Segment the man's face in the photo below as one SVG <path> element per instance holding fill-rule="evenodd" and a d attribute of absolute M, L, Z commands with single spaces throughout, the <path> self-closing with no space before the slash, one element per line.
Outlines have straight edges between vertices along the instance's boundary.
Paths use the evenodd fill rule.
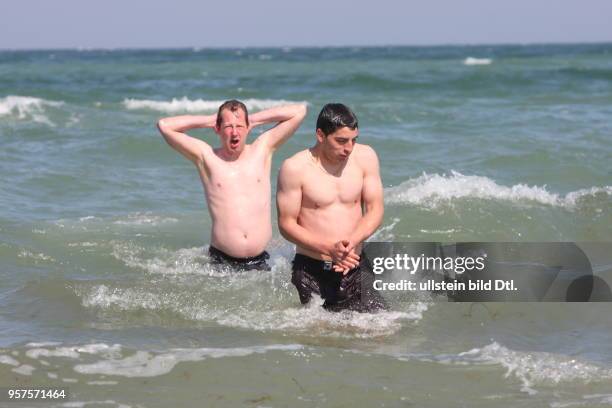
<path fill-rule="evenodd" d="M 239 155 L 244 149 L 249 130 L 244 112 L 240 109 L 233 111 L 224 108 L 221 113 L 221 122 L 220 127 L 216 129 L 217 133 L 220 137 L 222 147 L 229 153 L 233 155 Z"/>
<path fill-rule="evenodd" d="M 350 155 L 358 138 L 359 133 L 359 129 L 351 129 L 347 127 L 343 127 L 328 135 L 326 137 L 321 130 L 317 128 L 317 137 L 322 146 L 326 158 L 332 162 L 337 163 L 341 163 L 346 161 Z"/>

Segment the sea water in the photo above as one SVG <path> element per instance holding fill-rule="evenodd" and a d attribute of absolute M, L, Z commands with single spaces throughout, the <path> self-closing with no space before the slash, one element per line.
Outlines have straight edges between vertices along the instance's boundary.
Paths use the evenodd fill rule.
<path fill-rule="evenodd" d="M 379 155 L 386 202 L 385 220 L 373 239 L 380 241 L 557 241 L 612 242 L 612 44 L 429 47 L 2 51 L 0 59 L 0 387 L 68 387 L 71 402 L 45 403 L 49 406 L 165 407 L 170 406 L 252 407 L 377 406 L 589 407 L 612 405 L 612 311 L 610 304 L 452 303 L 422 294 L 393 305 L 391 312 L 372 314 L 324 312 L 320 299 L 303 308 L 289 279 L 293 247 L 275 230 L 270 247 L 272 272 L 239 273 L 211 266 L 206 252 L 211 224 L 198 175 L 192 165 L 166 145 L 154 126 L 160 116 L 213 113 L 224 99 L 241 98 L 252 112 L 290 102 L 307 102 L 309 115 L 294 136 L 274 155 L 272 185 L 283 159 L 315 143 L 315 118 L 325 102 L 342 102 L 353 108 L 359 119 L 359 142 L 371 145 Z M 592 260 L 595 273 L 606 274 L 612 270 L 609 254 L 599 253 Z M 190 133 L 215 145 L 218 137 L 208 129 Z"/>

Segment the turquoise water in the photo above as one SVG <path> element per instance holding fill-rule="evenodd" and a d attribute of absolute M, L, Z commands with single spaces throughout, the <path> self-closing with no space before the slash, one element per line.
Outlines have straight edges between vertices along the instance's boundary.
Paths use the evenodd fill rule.
<path fill-rule="evenodd" d="M 366 406 L 450 406 L 460 401 L 466 406 L 609 406 L 612 402 L 612 350 L 610 343 L 612 316 L 608 304 L 448 304 L 426 296 L 395 305 L 392 312 L 377 315 L 323 312 L 317 305 L 303 309 L 289 280 L 293 249 L 276 230 L 269 246 L 274 271 L 260 274 L 236 274 L 210 267 L 206 254 L 210 223 L 199 178 L 191 165 L 166 145 L 153 126 L 158 118 L 174 114 L 214 112 L 223 99 L 240 98 L 254 111 L 286 102 L 307 102 L 310 113 L 296 135 L 274 156 L 273 187 L 282 160 L 314 143 L 314 123 L 322 104 L 336 100 L 352 107 L 360 119 L 360 142 L 373 145 L 380 157 L 387 212 L 376 240 L 415 241 L 612 241 L 612 44 L 587 45 L 274 49 L 49 51 L 0 52 L 0 385 L 69 386 L 74 402 L 112 406 L 192 406 L 197 399 L 209 406 L 343 406 L 356 399 Z M 590 253 L 596 274 L 611 274 L 610 256 L 596 247 Z M 215 144 L 214 133 L 196 130 L 193 134 Z"/>

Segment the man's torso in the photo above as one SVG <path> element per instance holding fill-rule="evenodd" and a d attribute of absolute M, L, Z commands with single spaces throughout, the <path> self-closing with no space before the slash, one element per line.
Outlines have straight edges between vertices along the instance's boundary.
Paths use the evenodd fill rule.
<path fill-rule="evenodd" d="M 349 157 L 346 165 L 340 173 L 336 175 L 328 173 L 313 157 L 309 150 L 303 151 L 294 157 L 302 164 L 302 198 L 301 207 L 297 223 L 306 229 L 335 242 L 348 238 L 355 229 L 362 216 L 362 206 L 363 170 L 359 163 L 359 145 L 356 145 L 355 150 Z M 305 248 L 298 247 L 296 252 L 317 259 L 330 260 L 327 256 L 317 253 Z M 355 250 L 360 253 L 360 246 Z"/>
<path fill-rule="evenodd" d="M 240 157 L 234 161 L 225 161 L 212 151 L 205 154 L 203 164 L 197 167 L 205 189 L 208 206 L 212 221 L 211 244 L 222 251 L 231 256 L 239 258 L 255 256 L 263 252 L 272 235 L 271 226 L 271 188 L 270 183 L 271 153 L 257 144 L 251 144 L 246 146 Z"/>

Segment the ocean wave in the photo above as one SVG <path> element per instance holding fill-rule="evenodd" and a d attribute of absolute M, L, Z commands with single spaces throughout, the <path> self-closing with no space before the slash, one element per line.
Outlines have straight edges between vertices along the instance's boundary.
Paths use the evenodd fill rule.
<path fill-rule="evenodd" d="M 55 126 L 55 124 L 44 114 L 47 107 L 58 107 L 63 105 L 64 101 L 52 101 L 34 97 L 10 95 L 0 99 L 0 117 L 5 116 L 12 116 L 16 115 L 16 118 L 20 120 L 31 120 L 38 123 L 42 123 L 51 126 Z"/>
<path fill-rule="evenodd" d="M 178 219 L 171 217 L 163 217 L 151 214 L 149 211 L 145 213 L 137 213 L 129 214 L 126 219 L 120 219 L 113 222 L 113 224 L 120 225 L 142 225 L 157 226 L 161 224 L 172 223 L 178 222 Z"/>
<path fill-rule="evenodd" d="M 130 288 L 112 288 L 105 285 L 98 285 L 87 291 L 76 290 L 82 299 L 82 306 L 92 308 L 98 308 L 107 312 L 135 312 L 146 310 L 156 313 L 168 312 L 187 320 L 206 322 L 215 322 L 223 326 L 261 331 L 273 331 L 280 330 L 306 336 L 346 338 L 372 338 L 391 335 L 400 331 L 406 322 L 413 322 L 421 320 L 424 312 L 428 310 L 428 304 L 421 302 L 411 303 L 403 310 L 373 313 L 362 313 L 349 311 L 330 313 L 322 308 L 323 300 L 315 296 L 306 307 L 294 305 L 278 305 L 271 300 L 252 303 L 252 299 L 245 299 L 245 305 L 230 304 L 222 301 L 207 301 L 207 296 L 191 296 L 184 291 L 176 292 L 156 292 L 152 289 Z M 252 289 L 253 295 L 261 300 L 260 291 Z M 235 286 L 230 284 L 228 288 L 236 290 Z M 248 279 L 242 279 L 242 283 L 248 283 Z M 252 283 L 245 286 L 253 288 Z"/>
<path fill-rule="evenodd" d="M 209 358 L 241 357 L 256 354 L 262 354 L 272 351 L 293 351 L 303 349 L 303 345 L 293 344 L 286 345 L 277 344 L 273 345 L 227 348 L 214 348 L 172 349 L 167 352 L 152 352 L 140 350 L 129 356 L 119 359 L 114 358 L 101 360 L 90 364 L 78 364 L 74 366 L 74 371 L 84 374 L 94 374 L 130 377 L 154 377 L 170 373 L 178 363 L 202 361 Z"/>
<path fill-rule="evenodd" d="M 612 379 L 612 370 L 603 368 L 595 365 L 582 362 L 574 358 L 543 352 L 530 352 L 514 351 L 494 342 L 484 347 L 477 348 L 461 353 L 457 356 L 459 361 L 475 363 L 499 364 L 506 368 L 506 378 L 513 376 L 520 380 L 522 384 L 521 391 L 531 394 L 538 393 L 533 387 L 539 385 L 554 385 L 565 382 L 570 383 L 578 381 L 591 382 Z"/>
<path fill-rule="evenodd" d="M 464 65 L 469 65 L 467 66 L 476 65 L 489 65 L 492 63 L 492 59 L 486 58 L 481 58 L 467 57 L 463 62 Z"/>
<path fill-rule="evenodd" d="M 389 336 L 400 331 L 404 322 L 417 321 L 421 320 L 424 312 L 428 309 L 427 304 L 419 302 L 410 304 L 407 311 L 390 311 L 374 313 L 363 313 L 348 311 L 336 313 L 331 313 L 322 308 L 323 300 L 319 298 L 313 298 L 306 307 L 294 307 L 269 311 L 242 310 L 237 313 L 227 313 L 215 320 L 219 323 L 226 326 L 263 331 L 276 330 L 289 331 L 299 335 L 319 337 L 320 336 L 342 338 L 372 338 Z"/>
<path fill-rule="evenodd" d="M 321 308 L 322 300 L 316 297 L 306 308 L 299 305 L 295 291 L 290 282 L 290 256 L 282 252 L 293 252 L 290 245 L 274 248 L 269 262 L 272 268 L 271 272 L 261 273 L 237 272 L 210 264 L 208 257 L 203 249 L 199 247 L 171 250 L 163 248 L 146 248 L 132 242 L 114 241 L 112 255 L 130 268 L 137 268 L 162 279 L 155 285 L 120 287 L 111 284 L 79 285 L 73 287 L 83 307 L 96 309 L 104 315 L 117 315 L 125 317 L 127 313 L 139 313 L 145 310 L 163 319 L 183 319 L 196 322 L 214 322 L 223 326 L 263 331 L 283 330 L 306 336 L 315 336 L 357 338 L 370 338 L 394 334 L 401 330 L 407 323 L 419 321 L 428 307 L 427 303 L 415 302 L 403 306 L 397 311 L 371 314 L 354 312 L 330 313 Z M 388 227 L 393 227 L 397 220 Z"/>
<path fill-rule="evenodd" d="M 516 202 L 534 202 L 545 205 L 564 207 L 569 210 L 573 210 L 586 198 L 600 195 L 607 196 L 612 195 L 612 186 L 594 187 L 574 191 L 563 196 L 547 191 L 545 187 L 533 186 L 518 184 L 509 187 L 497 184 L 494 180 L 481 176 L 465 175 L 452 170 L 450 175 L 426 174 L 416 178 L 408 180 L 395 187 L 385 189 L 385 202 L 391 204 L 408 204 L 421 206 L 432 209 L 454 200 L 470 198 L 474 199 L 493 200 Z"/>
<path fill-rule="evenodd" d="M 153 110 L 168 113 L 191 112 L 216 112 L 220 105 L 225 102 L 221 100 L 205 100 L 199 99 L 195 100 L 191 100 L 186 97 L 180 99 L 174 98 L 170 101 L 141 100 L 128 98 L 123 101 L 123 105 L 129 110 Z M 246 106 L 248 110 L 260 110 L 287 104 L 298 103 L 307 103 L 303 101 L 298 102 L 282 100 L 262 99 L 246 99 L 242 101 Z"/>
<path fill-rule="evenodd" d="M 179 362 L 196 362 L 211 358 L 240 357 L 256 354 L 262 354 L 275 351 L 286 352 L 294 352 L 305 348 L 298 344 L 279 344 L 239 347 L 217 348 L 174 348 L 163 351 L 152 351 L 144 350 L 126 351 L 121 344 L 110 345 L 103 343 L 94 344 L 49 346 L 45 348 L 27 348 L 23 353 L 31 365 L 26 365 L 14 358 L 0 358 L 0 364 L 5 364 L 16 367 L 12 371 L 24 375 L 31 375 L 39 365 L 45 366 L 50 365 L 48 361 L 41 359 L 42 356 L 53 363 L 59 360 L 71 360 L 75 363 L 73 370 L 78 373 L 88 375 L 135 377 L 153 377 L 170 373 Z M 78 379 L 62 378 L 63 382 L 78 382 Z"/>
<path fill-rule="evenodd" d="M 7 355 L 0 355 L 0 364 L 3 364 L 17 367 L 21 364 L 18 361 L 11 357 Z"/>
<path fill-rule="evenodd" d="M 141 269 L 153 274 L 166 275 L 164 276 L 188 275 L 193 274 L 207 276 L 228 277 L 232 276 L 231 271 L 221 268 L 216 268 L 208 262 L 209 258 L 202 247 L 183 248 L 174 251 L 163 248 L 157 248 L 152 250 L 152 254 L 145 248 L 131 242 L 113 241 L 111 255 L 116 259 L 122 262 L 128 267 Z"/>

